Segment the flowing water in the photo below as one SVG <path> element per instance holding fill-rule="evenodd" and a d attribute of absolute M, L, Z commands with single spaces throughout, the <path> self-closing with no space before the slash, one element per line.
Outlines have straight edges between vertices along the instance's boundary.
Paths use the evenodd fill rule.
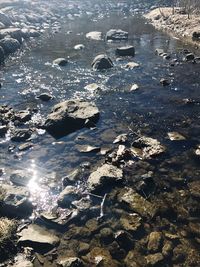
<path fill-rule="evenodd" d="M 171 66 L 171 60 L 165 60 L 155 54 L 155 48 L 162 48 L 171 54 L 172 59 L 181 57 L 181 50 L 186 47 L 193 51 L 193 47 L 188 47 L 176 39 L 154 29 L 141 15 L 136 8 L 143 12 L 149 7 L 138 3 L 125 3 L 117 4 L 117 1 L 105 1 L 101 3 L 91 1 L 83 5 L 81 1 L 74 4 L 71 14 L 62 10 L 60 20 L 60 28 L 58 32 L 53 31 L 51 27 L 39 38 L 26 44 L 18 55 L 7 60 L 5 66 L 1 67 L 1 74 L 3 86 L 0 90 L 0 104 L 7 104 L 18 110 L 35 107 L 38 111 L 32 119 L 42 121 L 47 115 L 53 105 L 66 99 L 79 98 L 95 102 L 100 111 L 100 118 L 96 128 L 92 129 L 85 128 L 57 140 L 42 130 L 38 130 L 38 134 L 32 137 L 33 148 L 24 152 L 18 151 L 18 144 L 10 141 L 8 137 L 0 142 L 1 167 L 6 171 L 0 180 L 7 180 L 11 172 L 16 169 L 29 170 L 34 174 L 30 188 L 33 193 L 32 197 L 41 210 L 50 209 L 55 203 L 57 194 L 62 186 L 62 177 L 87 162 L 93 166 L 106 157 L 96 153 L 80 153 L 77 148 L 77 144 L 83 144 L 113 148 L 112 143 L 116 136 L 130 131 L 158 139 L 163 144 L 167 146 L 167 153 L 162 162 L 156 163 L 154 171 L 160 186 L 158 190 L 162 191 L 169 190 L 170 184 L 165 180 L 165 176 L 183 176 L 185 182 L 199 178 L 199 162 L 192 156 L 192 152 L 200 142 L 199 97 L 199 82 L 200 65 L 187 62 Z M 121 29 L 129 32 L 129 41 L 117 42 L 106 42 L 103 37 L 102 40 L 91 40 L 85 37 L 89 31 L 101 31 L 105 37 L 106 32 L 111 28 Z M 113 61 L 114 65 L 112 69 L 100 72 L 92 70 L 91 63 L 95 55 L 106 53 Z M 136 51 L 135 57 L 118 60 L 114 52 L 116 48 L 128 44 L 134 46 Z M 177 131 L 187 137 L 187 141 L 180 144 L 171 142 L 167 137 L 167 132 Z M 69 64 L 64 67 L 54 67 L 51 62 L 58 57 L 69 57 Z M 43 102 L 35 97 L 44 92 L 51 93 L 55 98 L 48 102 Z M 85 89 L 85 86 L 92 83 L 97 83 L 101 89 L 97 94 Z M 137 62 L 140 66 L 131 70 L 125 68 L 126 64 L 131 61 Z M 166 78 L 172 82 L 169 86 L 163 87 L 159 82 L 161 78 Z M 187 98 L 197 100 L 193 104 L 185 105 L 182 100 Z M 82 50 L 73 49 L 76 44 L 83 44 L 86 48 Z M 131 86 L 136 83 L 139 87 L 138 91 L 130 91 Z M 84 177 L 79 186 L 84 185 L 86 176 Z M 12 151 L 8 150 L 11 145 L 15 146 Z M 130 175 L 129 179 L 134 179 L 134 174 Z M 163 174 L 163 167 L 168 170 Z"/>

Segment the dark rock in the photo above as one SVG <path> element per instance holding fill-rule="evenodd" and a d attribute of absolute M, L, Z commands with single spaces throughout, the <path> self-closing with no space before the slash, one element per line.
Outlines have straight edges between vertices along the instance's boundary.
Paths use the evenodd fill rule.
<path fill-rule="evenodd" d="M 5 58 L 5 54 L 4 50 L 0 45 L 0 64 L 2 64 L 3 63 Z"/>
<path fill-rule="evenodd" d="M 96 191 L 100 190 L 105 187 L 106 187 L 111 184 L 113 184 L 112 185 L 120 182 L 123 178 L 123 171 L 120 169 L 112 165 L 106 164 L 104 164 L 91 174 L 90 175 L 87 182 L 88 184 L 88 189 L 91 191 Z"/>
<path fill-rule="evenodd" d="M 0 45 L 3 49 L 6 55 L 7 54 L 13 53 L 15 52 L 20 48 L 20 44 L 18 40 L 11 38 L 7 38 L 7 37 L 1 40 L 0 41 Z"/>
<path fill-rule="evenodd" d="M 155 54 L 161 56 L 165 53 L 163 49 L 158 48 L 155 50 Z"/>
<path fill-rule="evenodd" d="M 32 133 L 31 130 L 27 129 L 19 129 L 15 130 L 11 137 L 11 140 L 17 142 L 24 141 L 30 138 Z"/>
<path fill-rule="evenodd" d="M 10 38 L 16 39 L 21 45 L 22 41 L 22 35 L 23 37 L 21 30 L 22 29 L 16 28 L 8 28 L 6 29 L 1 29 L 0 32 L 0 39 L 2 39 L 6 37 L 7 36 L 12 37 Z"/>
<path fill-rule="evenodd" d="M 121 47 L 116 49 L 116 54 L 119 56 L 134 56 L 135 54 L 135 48 L 132 46 L 124 46 L 126 47 Z"/>
<path fill-rule="evenodd" d="M 190 53 L 188 55 L 187 53 L 184 59 L 186 61 L 190 61 L 195 59 L 195 58 L 194 54 Z"/>
<path fill-rule="evenodd" d="M 0 137 L 4 137 L 8 130 L 8 127 L 4 125 L 1 125 L 0 128 Z"/>
<path fill-rule="evenodd" d="M 26 110 L 21 110 L 23 111 L 16 112 L 15 115 L 15 119 L 19 121 L 20 122 L 26 122 L 30 120 L 31 119 L 31 115 L 30 111 Z"/>
<path fill-rule="evenodd" d="M 40 252 L 46 252 L 53 248 L 59 244 L 59 239 L 55 234 L 44 228 L 34 224 L 30 224 L 27 229 L 23 229 L 19 234 L 21 236 L 18 241 L 18 244 L 21 246 L 26 247 L 30 247 L 34 248 L 35 251 Z"/>
<path fill-rule="evenodd" d="M 73 184 L 77 182 L 80 178 L 81 174 L 81 171 L 79 169 L 75 169 L 75 170 L 64 177 L 62 179 L 63 186 L 68 186 L 69 184 Z"/>
<path fill-rule="evenodd" d="M 44 126 L 46 130 L 50 133 L 55 136 L 63 136 L 75 131 L 84 127 L 85 125 L 86 120 L 88 120 L 92 122 L 92 123 L 96 123 L 98 121 L 99 117 L 99 111 L 95 104 L 86 101 L 78 100 L 69 100 L 62 102 L 54 106 L 51 112 L 48 116 Z"/>
<path fill-rule="evenodd" d="M 106 40 L 127 40 L 128 38 L 128 32 L 124 31 L 120 29 L 113 29 L 109 30 L 106 34 Z"/>
<path fill-rule="evenodd" d="M 40 98 L 39 99 L 46 102 L 47 101 L 51 100 L 53 98 L 52 95 L 51 95 L 47 93 L 43 93 L 41 94 L 36 98 Z"/>
<path fill-rule="evenodd" d="M 128 232 L 124 231 L 121 230 L 121 231 L 116 232 L 115 237 L 115 239 L 120 246 L 121 247 L 126 250 L 129 250 L 133 248 L 134 242 L 131 236 Z"/>
<path fill-rule="evenodd" d="M 103 54 L 96 56 L 93 61 L 92 64 L 91 64 L 94 70 L 99 70 L 108 69 L 113 67 L 113 64 L 110 58 L 107 56 Z"/>
<path fill-rule="evenodd" d="M 65 66 L 68 64 L 68 60 L 64 58 L 58 58 L 54 60 L 53 63 L 54 65 Z"/>
<path fill-rule="evenodd" d="M 167 79 L 163 78 L 160 80 L 160 84 L 164 86 L 166 86 L 170 85 L 170 83 Z"/>
<path fill-rule="evenodd" d="M 120 223 L 123 229 L 127 231 L 134 232 L 135 232 L 141 227 L 142 223 L 142 218 L 136 213 L 133 213 L 129 214 L 123 214 L 120 218 Z"/>
<path fill-rule="evenodd" d="M 59 206 L 63 208 L 69 208 L 71 206 L 72 202 L 78 199 L 80 199 L 80 195 L 79 197 L 78 192 L 76 188 L 77 187 L 71 186 L 67 186 L 60 194 L 57 201 Z"/>
<path fill-rule="evenodd" d="M 17 217 L 25 217 L 31 214 L 33 209 L 32 203 L 29 200 L 30 194 L 28 190 L 22 187 L 13 186 L 9 185 L 1 185 L 1 189 L 4 193 L 3 192 L 3 197 L 0 201 L 0 213 L 5 216 Z"/>
<path fill-rule="evenodd" d="M 192 196 L 196 198 L 199 198 L 200 200 L 200 181 L 194 181 L 190 183 L 188 183 L 189 190 Z"/>
<path fill-rule="evenodd" d="M 109 228 L 104 228 L 100 230 L 100 238 L 105 244 L 109 244 L 109 243 L 113 242 L 114 238 L 113 231 Z"/>
<path fill-rule="evenodd" d="M 200 32 L 195 32 L 197 31 L 193 32 L 192 36 L 194 40 L 195 39 L 200 39 Z"/>
<path fill-rule="evenodd" d="M 10 19 L 6 14 L 1 11 L 0 12 L 0 22 L 4 24 L 6 26 L 11 26 L 12 24 L 11 20 Z"/>

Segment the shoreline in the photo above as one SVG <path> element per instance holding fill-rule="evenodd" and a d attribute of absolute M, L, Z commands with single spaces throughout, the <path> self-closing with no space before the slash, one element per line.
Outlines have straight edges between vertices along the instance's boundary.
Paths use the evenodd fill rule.
<path fill-rule="evenodd" d="M 200 32 L 199 20 L 199 16 L 194 14 L 190 15 L 190 16 L 189 20 L 187 14 L 181 14 L 181 12 L 180 8 L 176 8 L 175 10 L 175 14 L 172 14 L 172 8 L 168 7 L 164 7 L 160 8 L 156 8 L 152 10 L 143 16 L 149 21 L 149 23 L 152 25 L 158 30 L 165 32 L 173 37 L 178 39 L 187 44 L 189 44 L 193 46 L 197 49 L 199 49 L 200 45 L 200 39 L 196 40 L 193 39 L 193 33 L 196 32 Z"/>

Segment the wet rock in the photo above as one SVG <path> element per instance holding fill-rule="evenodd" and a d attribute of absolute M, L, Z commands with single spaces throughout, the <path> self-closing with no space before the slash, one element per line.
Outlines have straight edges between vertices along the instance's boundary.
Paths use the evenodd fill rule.
<path fill-rule="evenodd" d="M 142 259 L 141 255 L 136 254 L 136 252 L 131 250 L 130 252 L 129 250 L 129 252 L 124 260 L 124 261 L 126 265 L 124 266 L 129 267 L 138 267 L 145 266 L 145 262 Z M 142 264 L 142 265 L 137 263 L 138 259 L 139 261 L 143 261 Z"/>
<path fill-rule="evenodd" d="M 147 262 L 147 266 L 157 266 L 158 264 L 162 264 L 162 262 L 164 259 L 163 255 L 161 254 L 163 253 L 157 253 L 155 254 L 151 254 L 145 257 Z"/>
<path fill-rule="evenodd" d="M 160 232 L 151 232 L 148 239 L 148 243 L 147 247 L 150 252 L 154 253 L 159 251 L 161 247 L 162 243 L 162 233 Z"/>
<path fill-rule="evenodd" d="M 62 178 L 63 187 L 64 186 L 68 186 L 66 185 L 72 184 L 76 182 L 80 179 L 81 173 L 82 172 L 78 169 L 75 169 L 75 170 L 69 173 L 69 174 Z"/>
<path fill-rule="evenodd" d="M 194 39 L 200 39 L 200 32 L 195 32 L 197 31 L 193 32 L 192 37 Z"/>
<path fill-rule="evenodd" d="M 40 98 L 39 99 L 46 102 L 52 99 L 53 98 L 52 95 L 51 95 L 47 93 L 43 93 L 41 94 L 36 98 Z"/>
<path fill-rule="evenodd" d="M 53 233 L 46 229 L 35 224 L 32 224 L 27 227 L 29 228 L 24 229 L 19 233 L 20 237 L 18 241 L 18 243 L 20 246 L 27 247 L 31 247 L 35 249 L 35 251 L 40 252 L 46 252 L 53 248 L 59 244 L 59 238 Z"/>
<path fill-rule="evenodd" d="M 183 141 L 187 139 L 181 134 L 177 132 L 170 132 L 169 131 L 168 136 L 171 141 Z"/>
<path fill-rule="evenodd" d="M 113 29 L 109 30 L 106 34 L 106 40 L 127 40 L 128 38 L 128 32 L 124 31 L 120 29 Z"/>
<path fill-rule="evenodd" d="M 134 242 L 132 238 L 131 234 L 130 234 L 127 232 L 122 230 L 115 233 L 115 239 L 120 246 L 122 248 L 126 250 L 127 251 L 133 248 Z"/>
<path fill-rule="evenodd" d="M 130 62 L 126 64 L 125 67 L 125 68 L 129 69 L 133 69 L 139 67 L 140 65 L 138 63 L 134 62 Z"/>
<path fill-rule="evenodd" d="M 48 132 L 55 136 L 63 136 L 79 129 L 83 128 L 85 125 L 86 121 L 90 121 L 91 123 L 95 123 L 98 121 L 99 117 L 99 111 L 95 104 L 86 101 L 78 100 L 68 100 L 63 102 L 62 102 L 54 106 L 51 112 L 48 116 L 47 118 L 44 126 Z"/>
<path fill-rule="evenodd" d="M 15 115 L 15 119 L 19 121 L 20 122 L 26 122 L 30 120 L 31 119 L 31 115 L 30 111 L 26 110 L 21 110 L 23 111 L 16 112 Z"/>
<path fill-rule="evenodd" d="M 13 38 L 9 38 L 7 37 L 1 40 L 0 41 L 0 45 L 3 49 L 6 55 L 7 54 L 13 53 L 16 52 L 20 47 L 20 45 L 19 41 Z"/>
<path fill-rule="evenodd" d="M 135 54 L 135 48 L 132 46 L 124 46 L 126 47 L 121 47 L 116 49 L 116 54 L 119 56 L 134 56 Z"/>
<path fill-rule="evenodd" d="M 11 140 L 17 142 L 24 141 L 30 138 L 32 133 L 33 132 L 29 129 L 17 129 L 12 133 L 11 138 Z"/>
<path fill-rule="evenodd" d="M 91 83 L 93 84 L 89 84 L 83 88 L 85 88 L 85 89 L 90 91 L 93 92 L 99 92 L 101 89 L 99 85 L 95 83 Z"/>
<path fill-rule="evenodd" d="M 18 267 L 34 267 L 33 263 L 31 261 L 25 260 L 20 260 L 20 262 L 15 263 L 15 265 L 13 266 Z"/>
<path fill-rule="evenodd" d="M 0 45 L 0 64 L 2 64 L 3 63 L 5 58 L 5 54 L 4 50 Z"/>
<path fill-rule="evenodd" d="M 2 39 L 6 37 L 7 36 L 12 37 L 10 38 L 16 39 L 21 45 L 22 41 L 22 34 L 21 29 L 17 28 L 6 28 L 8 29 L 4 29 L 0 30 L 0 39 Z"/>
<path fill-rule="evenodd" d="M 40 32 L 39 31 L 35 29 L 23 28 L 22 30 L 21 28 L 21 33 L 23 38 L 26 39 L 30 38 L 31 37 L 36 38 L 34 37 L 38 37 L 40 36 Z"/>
<path fill-rule="evenodd" d="M 82 44 L 77 44 L 79 45 L 75 45 L 74 48 L 76 50 L 82 50 L 86 47 Z"/>
<path fill-rule="evenodd" d="M 131 148 L 131 151 L 133 155 L 142 159 L 149 159 L 153 157 L 157 156 L 165 152 L 166 150 L 165 146 L 161 145 L 161 144 L 158 140 L 148 137 L 143 136 L 134 141 Z"/>
<path fill-rule="evenodd" d="M 195 58 L 194 54 L 190 53 L 186 54 L 186 55 L 184 59 L 186 61 L 190 61 L 195 59 Z"/>
<path fill-rule="evenodd" d="M 0 213 L 5 216 L 18 217 L 25 217 L 31 214 L 33 209 L 32 203 L 29 200 L 30 194 L 28 190 L 22 187 L 13 186 L 9 185 L 1 185 L 1 190 L 3 191 L 3 195 L 1 196 L 0 205 Z"/>
<path fill-rule="evenodd" d="M 67 186 L 60 194 L 57 201 L 59 206 L 63 208 L 69 208 L 71 205 L 71 203 L 81 197 L 78 195 L 78 191 L 77 191 L 76 187 L 72 186 Z"/>
<path fill-rule="evenodd" d="M 120 169 L 112 165 L 106 164 L 104 164 L 91 174 L 88 179 L 88 189 L 91 191 L 96 191 L 100 190 L 104 187 L 109 185 L 112 184 L 112 185 L 120 182 L 121 180 L 122 182 L 123 175 L 123 171 Z"/>
<path fill-rule="evenodd" d="M 29 149 L 33 147 L 33 144 L 29 142 L 27 143 L 25 143 L 21 145 L 18 147 L 19 151 L 24 151 Z"/>
<path fill-rule="evenodd" d="M 68 64 L 68 60 L 64 58 L 58 58 L 54 60 L 53 63 L 54 65 L 65 66 Z"/>
<path fill-rule="evenodd" d="M 0 128 L 0 137 L 4 137 L 8 130 L 8 127 L 4 125 L 1 125 Z"/>
<path fill-rule="evenodd" d="M 94 70 L 99 70 L 108 69 L 113 67 L 113 64 L 110 58 L 107 56 L 103 54 L 96 56 L 93 61 L 92 64 L 91 64 Z"/>
<path fill-rule="evenodd" d="M 124 230 L 134 232 L 136 231 L 141 227 L 142 223 L 142 219 L 138 214 L 134 213 L 129 213 L 131 214 L 123 214 L 120 218 L 120 223 Z"/>
<path fill-rule="evenodd" d="M 11 20 L 10 19 L 4 12 L 0 11 L 0 22 L 4 24 L 6 26 L 11 26 L 12 24 Z"/>
<path fill-rule="evenodd" d="M 198 237 L 200 237 L 200 223 L 193 222 L 195 223 L 191 222 L 189 224 L 189 231 L 194 235 Z"/>
<path fill-rule="evenodd" d="M 90 249 L 90 245 L 89 244 L 84 242 L 80 242 L 79 245 L 79 254 L 84 255 L 88 253 Z"/>
<path fill-rule="evenodd" d="M 182 244 L 178 245 L 173 249 L 173 255 L 172 260 L 175 264 L 176 263 L 184 262 L 186 257 L 186 253 L 184 249 Z"/>
<path fill-rule="evenodd" d="M 101 241 L 102 241 L 106 244 L 107 244 L 111 243 L 114 239 L 113 231 L 109 228 L 104 228 L 100 230 L 100 237 Z"/>
<path fill-rule="evenodd" d="M 163 49 L 159 48 L 158 48 L 155 50 L 155 54 L 161 56 L 165 53 Z"/>
<path fill-rule="evenodd" d="M 87 145 L 77 145 L 76 148 L 77 148 L 79 152 L 86 153 L 95 152 L 99 152 L 100 151 L 100 147 L 93 146 Z"/>
<path fill-rule="evenodd" d="M 86 36 L 88 39 L 97 40 L 101 40 L 102 38 L 102 32 L 94 31 L 87 33 Z"/>
<path fill-rule="evenodd" d="M 190 183 L 188 183 L 189 190 L 192 196 L 196 198 L 200 198 L 200 181 L 194 181 Z"/>
<path fill-rule="evenodd" d="M 148 201 L 140 195 L 133 190 L 134 189 L 129 188 L 125 187 L 127 188 L 122 189 L 118 195 L 117 198 L 119 203 L 120 203 L 132 211 L 137 213 L 141 215 L 143 217 L 154 217 L 154 216 L 156 212 L 156 208 L 152 203 Z"/>
<path fill-rule="evenodd" d="M 94 247 L 84 258 L 84 259 L 89 265 L 94 266 L 100 266 L 104 267 L 108 266 L 112 267 L 116 267 L 118 266 L 117 262 L 113 260 L 108 250 L 103 248 L 98 247 Z"/>
<path fill-rule="evenodd" d="M 169 86 L 170 84 L 170 83 L 167 79 L 163 78 L 161 79 L 160 80 L 160 84 L 163 86 Z"/>
<path fill-rule="evenodd" d="M 162 253 L 164 257 L 170 257 L 172 253 L 173 249 L 173 243 L 169 241 L 166 241 L 164 244 L 163 248 L 162 249 Z"/>
<path fill-rule="evenodd" d="M 121 134 L 117 136 L 113 142 L 113 144 L 121 143 L 125 143 L 128 139 L 128 135 L 126 134 Z"/>
<path fill-rule="evenodd" d="M 76 257 L 69 257 L 65 259 L 64 259 L 59 262 L 59 266 L 62 267 L 83 267 L 84 265 L 82 261 L 80 261 L 82 260 Z"/>
<path fill-rule="evenodd" d="M 22 170 L 17 170 L 13 172 L 10 176 L 10 180 L 14 185 L 21 186 L 27 186 L 30 181 L 32 178 L 31 173 L 28 174 L 26 171 Z"/>

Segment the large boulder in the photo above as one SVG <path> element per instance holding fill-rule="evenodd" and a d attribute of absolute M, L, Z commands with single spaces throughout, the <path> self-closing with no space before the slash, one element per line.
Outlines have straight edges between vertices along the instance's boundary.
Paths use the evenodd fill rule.
<path fill-rule="evenodd" d="M 103 54 L 96 56 L 93 61 L 92 64 L 91 64 L 94 70 L 100 70 L 112 68 L 113 66 L 112 60 L 107 56 Z"/>
<path fill-rule="evenodd" d="M 12 24 L 11 20 L 10 19 L 6 14 L 1 11 L 0 12 L 0 22 L 4 24 L 6 26 L 11 26 Z"/>
<path fill-rule="evenodd" d="M 18 40 L 19 43 L 22 43 L 22 39 L 23 35 L 21 29 L 17 28 L 9 28 L 5 29 L 1 29 L 0 32 L 0 39 L 2 39 L 6 37 L 7 36 L 8 36 L 14 39 Z"/>
<path fill-rule="evenodd" d="M 99 111 L 95 104 L 86 101 L 80 100 L 69 100 L 62 102 L 54 106 L 50 114 L 48 115 L 44 125 L 45 129 L 54 136 L 56 137 L 60 137 L 68 134 L 84 127 L 88 122 L 95 123 L 98 121 L 99 117 Z"/>
<path fill-rule="evenodd" d="M 112 29 L 108 31 L 106 35 L 106 40 L 127 40 L 128 38 L 128 32 L 124 31 L 120 29 Z"/>
<path fill-rule="evenodd" d="M 19 218 L 21 217 L 25 217 L 31 214 L 33 209 L 32 203 L 31 203 L 29 199 L 30 195 L 29 191 L 23 187 L 14 186 L 5 184 L 0 186 L 0 214 L 4 216 L 15 217 Z"/>
<path fill-rule="evenodd" d="M 19 41 L 13 38 L 9 38 L 7 37 L 1 40 L 0 41 L 0 45 L 3 49 L 6 55 L 7 54 L 13 53 L 16 52 L 20 47 L 20 45 Z"/>
<path fill-rule="evenodd" d="M 88 179 L 88 189 L 91 191 L 96 191 L 94 192 L 100 191 L 105 187 L 106 187 L 109 185 L 115 184 L 120 182 L 123 178 L 123 171 L 120 169 L 112 165 L 106 164 L 104 164 L 91 174 Z"/>
<path fill-rule="evenodd" d="M 134 56 L 135 54 L 135 48 L 132 46 L 124 46 L 126 47 L 121 47 L 116 49 L 116 54 L 119 56 Z"/>

